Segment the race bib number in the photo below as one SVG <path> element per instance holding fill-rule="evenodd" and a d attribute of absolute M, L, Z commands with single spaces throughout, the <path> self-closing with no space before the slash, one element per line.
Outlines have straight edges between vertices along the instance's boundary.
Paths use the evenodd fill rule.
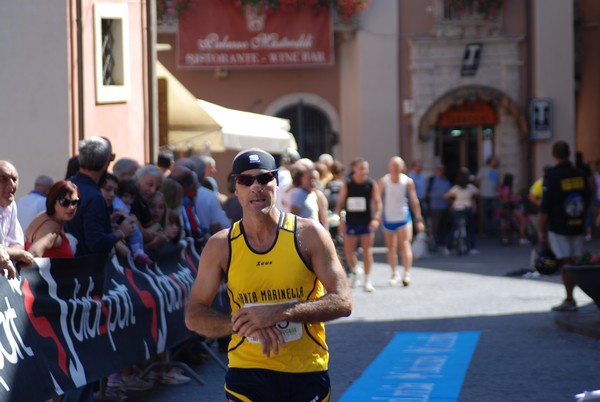
<path fill-rule="evenodd" d="M 367 210 L 367 201 L 365 197 L 348 197 L 346 203 L 346 210 L 349 212 L 363 212 Z"/>
<path fill-rule="evenodd" d="M 302 323 L 299 322 L 281 321 L 274 325 L 279 330 L 283 337 L 285 342 L 287 343 L 298 340 L 302 338 L 303 330 Z M 270 304 L 253 303 L 249 303 L 244 306 L 250 307 L 253 306 L 269 305 Z M 247 337 L 247 340 L 252 343 L 259 343 L 259 340 L 253 337 Z"/>

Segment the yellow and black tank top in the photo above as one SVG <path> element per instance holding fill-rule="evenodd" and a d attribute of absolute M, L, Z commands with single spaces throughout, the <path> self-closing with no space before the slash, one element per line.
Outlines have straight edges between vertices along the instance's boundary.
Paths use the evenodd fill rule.
<path fill-rule="evenodd" d="M 242 221 L 235 222 L 229 232 L 230 256 L 227 271 L 227 289 L 233 312 L 245 306 L 311 300 L 324 296 L 324 289 L 322 284 L 302 257 L 299 251 L 296 234 L 297 217 L 293 215 L 281 213 L 278 226 L 278 231 L 273 246 L 265 252 L 255 252 L 246 241 Z M 278 355 L 271 354 L 269 358 L 262 354 L 260 345 L 256 340 L 233 334 L 229 347 L 229 368 L 257 368 L 294 373 L 323 371 L 328 369 L 328 353 L 326 344 L 324 323 L 303 323 L 286 321 L 276 324 L 286 340 L 286 345 L 280 349 Z"/>

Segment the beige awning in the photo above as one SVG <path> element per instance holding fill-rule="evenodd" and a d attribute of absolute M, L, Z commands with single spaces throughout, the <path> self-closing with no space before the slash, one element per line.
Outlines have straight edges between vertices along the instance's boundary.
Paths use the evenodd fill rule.
<path fill-rule="evenodd" d="M 157 77 L 167 79 L 168 143 L 178 149 L 186 150 L 190 148 L 201 150 L 208 149 L 212 152 L 222 152 L 226 150 L 240 150 L 251 147 L 258 147 L 273 153 L 281 153 L 289 148 L 297 149 L 294 137 L 289 131 L 290 127 L 289 120 L 265 115 L 226 108 L 197 98 L 159 62 L 157 62 Z"/>

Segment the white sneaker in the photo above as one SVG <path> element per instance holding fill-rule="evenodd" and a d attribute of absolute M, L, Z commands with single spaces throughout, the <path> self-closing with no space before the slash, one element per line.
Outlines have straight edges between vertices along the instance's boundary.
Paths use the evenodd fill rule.
<path fill-rule="evenodd" d="M 176 385 L 188 383 L 192 379 L 182 374 L 181 370 L 177 368 L 174 368 L 169 371 L 162 374 L 161 380 L 160 380 L 162 384 L 172 385 Z"/>
<path fill-rule="evenodd" d="M 355 267 L 355 271 L 352 275 L 351 281 L 350 282 L 350 286 L 351 288 L 360 287 L 362 284 L 362 278 L 364 274 L 364 270 L 360 267 Z"/>
<path fill-rule="evenodd" d="M 364 291 L 369 293 L 373 293 L 375 290 L 375 289 L 371 282 L 366 282 L 364 287 Z"/>
<path fill-rule="evenodd" d="M 405 287 L 409 286 L 410 282 L 410 275 L 409 273 L 405 273 L 402 279 L 402 283 L 404 287 Z"/>
<path fill-rule="evenodd" d="M 527 246 L 531 244 L 531 243 L 528 239 L 524 238 L 520 238 L 522 239 L 519 239 L 519 245 L 522 246 Z"/>
<path fill-rule="evenodd" d="M 399 281 L 400 277 L 399 277 L 398 273 L 394 273 L 392 277 L 389 281 L 389 285 L 392 286 L 392 287 L 397 285 Z"/>
<path fill-rule="evenodd" d="M 450 256 L 451 254 L 450 250 L 448 248 L 444 248 L 443 252 L 444 256 Z"/>
<path fill-rule="evenodd" d="M 143 380 L 139 376 L 135 375 L 131 375 L 129 376 L 122 376 L 123 382 L 122 389 L 126 391 L 131 390 L 136 391 L 140 391 L 147 390 L 152 388 L 154 384 L 152 382 Z"/>
<path fill-rule="evenodd" d="M 470 252 L 467 254 L 472 255 L 478 255 L 479 253 L 480 252 L 476 249 L 474 248 L 468 251 Z"/>

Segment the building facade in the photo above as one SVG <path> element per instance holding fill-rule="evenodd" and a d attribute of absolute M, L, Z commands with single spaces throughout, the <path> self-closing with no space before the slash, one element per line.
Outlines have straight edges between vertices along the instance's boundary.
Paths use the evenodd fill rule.
<path fill-rule="evenodd" d="M 420 159 L 429 175 L 437 163 L 445 164 L 451 177 L 460 166 L 467 166 L 474 174 L 492 154 L 500 157 L 502 173 L 513 173 L 518 188 L 524 187 L 541 174 L 544 165 L 551 163 L 551 143 L 560 139 L 567 141 L 574 150 L 583 150 L 587 161 L 600 157 L 597 144 L 599 82 L 593 45 L 598 29 L 598 4 L 588 0 L 510 0 L 486 2 L 473 1 L 470 9 L 461 9 L 452 5 L 469 3 L 444 0 L 375 1 L 353 21 L 335 25 L 335 65 L 316 68 L 178 70 L 175 61 L 177 49 L 176 27 L 159 27 L 158 42 L 170 44 L 171 51 L 159 52 L 159 59 L 198 97 L 230 107 L 289 118 L 301 152 L 312 159 L 325 151 L 347 164 L 357 155 L 370 160 L 373 177 L 385 174 L 388 158 L 399 153 L 407 162 Z M 479 3 L 497 5 L 497 9 L 478 8 Z M 231 155 L 224 155 L 223 164 L 230 159 Z"/>
<path fill-rule="evenodd" d="M 23 1 L 5 1 L 0 4 L 0 32 L 3 38 L 11 38 L 0 43 L 0 85 L 3 89 L 0 98 L 0 112 L 2 149 L 0 159 L 8 159 L 14 163 L 20 174 L 19 196 L 30 191 L 37 176 L 45 173 L 57 180 L 64 178 L 68 159 L 77 153 L 79 140 L 94 135 L 104 136 L 111 140 L 116 157 L 130 157 L 142 163 L 152 160 L 154 152 L 153 135 L 152 71 L 148 67 L 149 57 L 155 58 L 148 32 L 150 10 L 146 2 L 79 0 L 39 2 L 27 0 Z"/>

